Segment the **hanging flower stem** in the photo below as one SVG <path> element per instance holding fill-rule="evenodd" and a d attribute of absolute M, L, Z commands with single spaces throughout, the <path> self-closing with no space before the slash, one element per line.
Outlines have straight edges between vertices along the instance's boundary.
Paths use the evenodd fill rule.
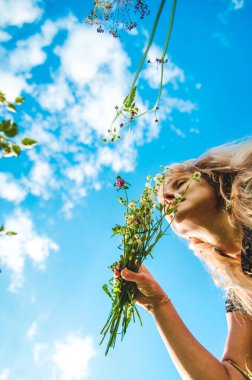
<path fill-rule="evenodd" d="M 112 122 L 109 130 L 108 130 L 110 141 L 112 142 L 116 139 L 121 139 L 117 129 L 118 128 L 113 126 L 118 117 L 122 115 L 128 120 L 124 123 L 120 123 L 120 128 L 132 123 L 136 119 L 152 111 L 157 111 L 161 96 L 163 86 L 164 64 L 168 61 L 165 58 L 167 51 L 170 39 L 174 21 L 177 2 L 177 0 L 173 0 L 171 15 L 168 29 L 164 46 L 161 58 L 156 61 L 161 64 L 161 69 L 160 82 L 158 94 L 155 104 L 151 109 L 147 110 L 140 114 L 138 109 L 135 104 L 135 100 L 137 85 L 137 81 L 144 62 L 151 46 L 153 41 L 158 23 L 165 4 L 166 0 L 161 0 L 155 19 L 149 39 L 148 43 L 146 47 L 137 69 L 129 92 L 127 96 L 126 96 L 120 109 L 117 105 L 116 110 L 116 115 Z M 124 113 L 128 113 L 131 117 L 126 117 Z M 107 142 L 107 138 L 105 138 L 103 142 Z M 155 121 L 159 121 L 156 118 Z"/>
<path fill-rule="evenodd" d="M 159 103 L 162 91 L 163 83 L 163 78 L 164 66 L 165 56 L 167 52 L 168 47 L 173 26 L 174 21 L 175 13 L 176 8 L 177 0 L 174 0 L 173 3 L 172 12 L 168 30 L 164 47 L 162 56 L 160 62 L 161 60 L 161 77 L 159 91 L 157 99 L 154 107 L 153 108 L 154 111 L 157 107 Z"/>

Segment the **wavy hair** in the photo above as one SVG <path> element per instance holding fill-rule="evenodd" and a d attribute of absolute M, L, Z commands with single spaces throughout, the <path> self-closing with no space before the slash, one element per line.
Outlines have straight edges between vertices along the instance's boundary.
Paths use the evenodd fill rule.
<path fill-rule="evenodd" d="M 176 178 L 181 176 L 186 172 L 190 172 L 199 171 L 204 179 L 206 179 L 210 185 L 214 187 L 219 206 L 223 208 L 232 226 L 240 232 L 244 231 L 244 227 L 252 230 L 252 137 L 241 142 L 234 142 L 218 146 L 209 150 L 197 159 L 193 159 L 177 164 L 171 164 L 172 173 L 167 176 Z M 237 308 L 245 312 L 252 318 L 252 277 L 243 273 L 241 265 L 241 254 L 235 257 L 228 252 L 223 252 L 217 247 L 195 238 L 191 238 L 189 246 L 193 251 L 206 265 L 212 276 L 215 283 L 225 289 L 228 293 L 229 298 Z M 163 202 L 162 196 L 158 199 Z M 252 234 L 247 238 L 252 239 Z"/>

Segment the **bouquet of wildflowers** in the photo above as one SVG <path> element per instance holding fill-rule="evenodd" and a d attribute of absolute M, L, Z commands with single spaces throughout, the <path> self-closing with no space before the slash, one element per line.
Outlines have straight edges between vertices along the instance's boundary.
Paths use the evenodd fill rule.
<path fill-rule="evenodd" d="M 156 203 L 156 198 L 161 187 L 164 182 L 167 172 L 172 170 L 166 166 L 162 173 L 157 175 L 154 179 L 155 183 L 152 186 L 152 178 L 148 176 L 145 188 L 140 199 L 129 201 L 127 192 L 129 185 L 124 179 L 118 176 L 114 185 L 118 191 L 124 191 L 124 198 L 119 196 L 119 201 L 125 208 L 124 218 L 125 222 L 123 225 L 116 224 L 113 229 L 113 235 L 121 235 L 119 248 L 122 252 L 120 259 L 112 264 L 110 267 L 114 272 L 114 269 L 121 270 L 126 267 L 132 271 L 138 272 L 141 265 L 148 255 L 152 257 L 153 248 L 166 232 L 172 222 L 164 226 L 164 220 L 167 215 L 171 215 L 173 220 L 178 206 L 193 180 L 198 180 L 200 176 L 198 172 L 193 174 L 191 179 L 183 192 L 175 194 L 173 200 L 168 205 Z M 122 277 L 117 278 L 113 277 L 108 283 L 103 286 L 104 290 L 111 299 L 112 305 L 107 321 L 101 332 L 103 335 L 100 345 L 102 343 L 107 334 L 109 334 L 109 338 L 105 354 L 107 356 L 109 349 L 115 346 L 117 335 L 120 327 L 121 341 L 125 335 L 131 319 L 135 322 L 137 317 L 142 326 L 142 322 L 135 301 L 136 287 L 135 283 L 125 281 Z"/>

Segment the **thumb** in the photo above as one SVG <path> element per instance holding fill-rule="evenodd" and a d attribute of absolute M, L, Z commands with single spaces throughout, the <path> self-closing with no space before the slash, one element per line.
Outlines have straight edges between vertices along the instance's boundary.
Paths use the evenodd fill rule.
<path fill-rule="evenodd" d="M 122 278 L 128 281 L 134 282 L 139 284 L 139 283 L 143 281 L 143 273 L 137 273 L 130 270 L 126 268 L 124 268 L 121 272 L 121 274 Z"/>

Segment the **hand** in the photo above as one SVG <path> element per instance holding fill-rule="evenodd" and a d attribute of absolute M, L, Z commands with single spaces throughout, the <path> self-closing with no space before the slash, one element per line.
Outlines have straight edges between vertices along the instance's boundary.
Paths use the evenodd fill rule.
<path fill-rule="evenodd" d="M 159 305 L 170 301 L 168 297 L 164 291 L 156 281 L 143 263 L 139 269 L 138 273 L 131 271 L 126 268 L 124 268 L 121 272 L 115 268 L 114 273 L 115 277 L 121 276 L 124 280 L 128 281 L 135 282 L 138 290 L 135 297 L 136 302 L 143 307 L 148 311 L 152 311 Z"/>

